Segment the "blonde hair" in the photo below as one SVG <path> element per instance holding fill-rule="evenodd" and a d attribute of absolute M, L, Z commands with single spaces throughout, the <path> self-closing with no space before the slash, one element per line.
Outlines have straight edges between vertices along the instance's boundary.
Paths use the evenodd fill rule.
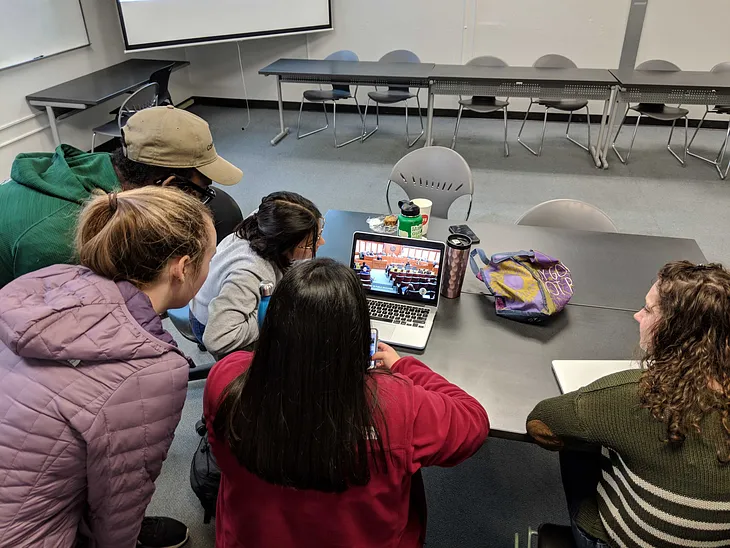
<path fill-rule="evenodd" d="M 156 281 L 170 259 L 188 255 L 196 272 L 201 265 L 208 242 L 208 227 L 212 220 L 211 212 L 197 199 L 177 189 L 166 187 L 146 186 L 138 189 L 98 196 L 87 203 L 80 215 L 76 235 L 76 248 L 80 263 L 100 275 L 115 281 L 126 280 L 138 287 L 142 287 Z"/>

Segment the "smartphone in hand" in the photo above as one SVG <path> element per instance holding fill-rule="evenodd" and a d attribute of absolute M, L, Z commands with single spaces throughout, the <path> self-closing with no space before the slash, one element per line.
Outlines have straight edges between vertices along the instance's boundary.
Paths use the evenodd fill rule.
<path fill-rule="evenodd" d="M 371 328 L 370 333 L 370 358 L 377 352 L 378 346 L 378 330 L 375 328 Z M 371 359 L 370 362 L 370 368 L 375 367 L 375 361 Z"/>

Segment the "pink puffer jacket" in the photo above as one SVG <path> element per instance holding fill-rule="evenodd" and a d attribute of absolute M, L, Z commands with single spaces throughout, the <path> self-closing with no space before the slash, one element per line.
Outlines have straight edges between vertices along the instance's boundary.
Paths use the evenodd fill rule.
<path fill-rule="evenodd" d="M 23 276 L 0 290 L 0 547 L 74 547 L 78 535 L 89 535 L 92 547 L 134 548 L 144 514 L 181 415 L 187 387 L 188 363 L 164 330 L 147 297 L 127 282 L 115 283 L 79 266 L 57 265 Z"/>

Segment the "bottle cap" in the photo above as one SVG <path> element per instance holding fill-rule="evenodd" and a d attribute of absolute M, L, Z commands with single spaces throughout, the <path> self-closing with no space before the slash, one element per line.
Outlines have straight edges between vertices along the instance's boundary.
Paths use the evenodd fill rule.
<path fill-rule="evenodd" d="M 261 297 L 268 297 L 272 295 L 274 288 L 274 283 L 269 281 L 263 280 L 265 281 L 261 281 L 259 287 Z"/>
<path fill-rule="evenodd" d="M 420 215 L 420 207 L 415 204 L 411 201 L 400 201 L 399 204 L 401 212 L 404 216 L 411 217 L 415 217 Z"/>

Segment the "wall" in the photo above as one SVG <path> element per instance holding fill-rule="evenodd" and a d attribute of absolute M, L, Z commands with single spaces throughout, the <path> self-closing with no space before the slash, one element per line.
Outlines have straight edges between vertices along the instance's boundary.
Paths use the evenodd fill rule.
<path fill-rule="evenodd" d="M 115 0 L 81 0 L 91 43 L 91 46 L 9 69 L 0 72 L 0 163 L 0 181 L 9 173 L 12 162 L 17 153 L 35 151 L 50 151 L 54 148 L 50 129 L 42 129 L 48 125 L 46 113 L 28 105 L 25 99 L 26 95 L 109 66 L 125 59 Z M 90 148 L 92 128 L 112 119 L 109 112 L 120 104 L 123 98 L 114 100 L 75 115 L 58 123 L 62 141 L 86 150 Z M 171 90 L 174 100 L 180 101 L 193 95 L 189 87 L 187 68 L 174 73 L 171 79 Z M 135 54 L 134 57 L 143 57 L 167 59 L 185 59 L 185 50 L 179 49 L 145 54 Z M 36 130 L 40 131 L 26 137 L 21 136 Z M 17 138 L 15 142 L 5 144 Z"/>
<path fill-rule="evenodd" d="M 495 55 L 514 65 L 530 65 L 544 53 L 560 53 L 573 58 L 580 67 L 606 67 L 618 65 L 630 0 L 562 0 L 558 3 L 539 0 L 447 0 L 424 2 L 415 0 L 354 2 L 346 0 L 333 0 L 334 31 L 324 33 L 240 42 L 248 95 L 255 99 L 276 99 L 275 79 L 256 74 L 260 68 L 281 57 L 306 58 L 321 58 L 338 49 L 352 49 L 363 60 L 376 60 L 390 50 L 403 48 L 415 51 L 423 61 L 460 64 L 478 55 Z M 191 63 L 191 85 L 197 95 L 232 98 L 244 97 L 235 43 L 188 48 L 187 55 Z M 298 101 L 305 86 L 286 84 L 283 89 L 285 100 Z M 436 98 L 436 107 L 456 107 L 456 98 L 440 96 Z M 513 99 L 513 103 L 518 111 L 526 108 L 526 100 Z M 367 90 L 361 90 L 363 99 Z"/>

